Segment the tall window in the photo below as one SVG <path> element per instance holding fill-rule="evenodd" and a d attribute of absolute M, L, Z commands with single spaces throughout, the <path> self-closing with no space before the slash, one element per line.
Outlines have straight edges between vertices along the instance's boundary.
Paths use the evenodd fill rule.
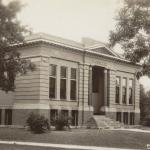
<path fill-rule="evenodd" d="M 50 65 L 50 71 L 49 84 L 49 97 L 52 98 L 56 98 L 56 65 Z"/>
<path fill-rule="evenodd" d="M 70 99 L 72 100 L 76 100 L 76 85 L 77 87 L 76 78 L 76 69 L 75 68 L 71 68 L 71 74 L 70 87 L 71 85 L 70 90 Z"/>
<path fill-rule="evenodd" d="M 131 78 L 129 81 L 129 104 L 133 104 L 133 80 Z"/>
<path fill-rule="evenodd" d="M 123 82 L 122 93 L 122 103 L 125 104 L 126 104 L 126 93 L 127 79 L 125 78 L 123 78 Z"/>
<path fill-rule="evenodd" d="M 116 77 L 116 103 L 119 103 L 119 99 L 120 93 L 119 95 L 120 91 L 120 78 L 118 77 Z"/>
<path fill-rule="evenodd" d="M 67 68 L 65 67 L 61 67 L 61 73 L 60 71 L 61 75 L 60 86 L 60 99 L 66 99 L 66 88 L 67 74 Z"/>

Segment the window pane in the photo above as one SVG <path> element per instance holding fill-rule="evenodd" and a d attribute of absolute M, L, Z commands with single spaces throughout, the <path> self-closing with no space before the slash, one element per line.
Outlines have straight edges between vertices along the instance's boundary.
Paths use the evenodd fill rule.
<path fill-rule="evenodd" d="M 127 87 L 126 86 L 127 82 L 126 84 L 127 80 L 126 78 L 123 78 L 123 86 Z"/>
<path fill-rule="evenodd" d="M 119 95 L 120 89 L 117 85 L 116 87 L 116 103 L 119 103 Z"/>
<path fill-rule="evenodd" d="M 61 79 L 60 86 L 60 98 L 62 99 L 66 99 L 66 79 Z"/>
<path fill-rule="evenodd" d="M 116 77 L 116 103 L 119 103 L 119 98 L 120 86 L 120 77 Z"/>
<path fill-rule="evenodd" d="M 76 100 L 76 81 L 75 80 L 71 80 L 71 87 L 70 92 L 71 100 Z"/>
<path fill-rule="evenodd" d="M 129 88 L 129 104 L 132 104 L 133 100 L 132 102 L 132 88 Z"/>
<path fill-rule="evenodd" d="M 49 97 L 51 98 L 55 98 L 55 91 L 56 83 L 56 79 L 51 77 L 50 76 L 50 80 L 49 83 L 50 81 L 49 88 Z"/>
<path fill-rule="evenodd" d="M 127 88 L 123 87 L 122 92 L 122 100 L 123 104 L 126 104 L 126 89 Z"/>
<path fill-rule="evenodd" d="M 65 67 L 61 67 L 61 78 L 66 78 L 66 74 L 67 68 Z"/>
<path fill-rule="evenodd" d="M 76 79 L 76 69 L 72 68 L 71 69 L 71 79 Z"/>
<path fill-rule="evenodd" d="M 56 76 L 56 65 L 50 65 L 50 76 Z"/>

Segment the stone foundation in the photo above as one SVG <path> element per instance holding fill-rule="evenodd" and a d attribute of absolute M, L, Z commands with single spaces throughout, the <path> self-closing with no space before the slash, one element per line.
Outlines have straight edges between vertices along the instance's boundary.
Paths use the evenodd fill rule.
<path fill-rule="evenodd" d="M 110 118 L 114 120 L 116 120 L 116 112 L 107 112 L 105 113 L 106 117 Z M 140 113 L 134 113 L 134 124 L 137 125 L 140 123 Z M 123 123 L 123 111 L 121 114 L 121 119 Z M 128 116 L 128 124 L 130 124 L 130 116 Z"/>
<path fill-rule="evenodd" d="M 88 119 L 93 116 L 93 111 L 83 111 L 85 112 L 82 111 L 78 111 L 78 125 L 81 126 L 85 124 L 86 124 Z"/>
<path fill-rule="evenodd" d="M 47 119 L 50 119 L 49 115 L 49 113 L 50 115 L 49 110 L 42 109 L 38 110 L 40 109 L 13 109 L 12 114 L 12 124 L 15 125 L 22 125 L 22 126 L 26 125 L 26 121 L 29 116 L 32 112 L 36 114 L 44 115 Z"/>

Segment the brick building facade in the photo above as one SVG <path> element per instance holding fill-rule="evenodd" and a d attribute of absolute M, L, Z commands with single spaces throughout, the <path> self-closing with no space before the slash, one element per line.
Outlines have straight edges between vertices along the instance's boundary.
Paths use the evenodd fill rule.
<path fill-rule="evenodd" d="M 27 74 L 22 76 L 18 75 L 15 82 L 16 86 L 15 93 L 11 92 L 7 93 L 0 91 L 0 124 L 24 125 L 29 114 L 33 112 L 41 114 L 45 116 L 49 119 L 55 118 L 59 113 L 63 113 L 65 115 L 72 116 L 73 120 L 72 125 L 82 125 L 86 122 L 88 118 L 94 115 L 103 115 L 126 124 L 138 124 L 140 119 L 139 98 L 139 83 L 135 76 L 136 72 L 140 69 L 140 65 L 135 65 L 119 56 L 111 50 L 103 43 L 86 38 L 83 38 L 82 43 L 78 43 L 73 41 L 64 39 L 57 37 L 44 34 L 36 34 L 26 38 L 26 44 L 18 45 L 13 48 L 17 48 L 23 58 L 30 59 L 36 66 L 36 70 L 32 72 L 28 72 Z"/>

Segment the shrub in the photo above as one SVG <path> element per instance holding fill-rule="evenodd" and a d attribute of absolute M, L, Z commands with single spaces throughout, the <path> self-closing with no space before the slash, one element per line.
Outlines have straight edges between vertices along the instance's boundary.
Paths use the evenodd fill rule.
<path fill-rule="evenodd" d="M 26 122 L 27 122 L 27 124 L 30 128 L 31 131 L 35 133 L 43 133 L 47 130 L 50 130 L 50 125 L 48 121 L 49 120 L 45 118 L 45 117 L 38 114 L 31 113 L 28 118 Z"/>
<path fill-rule="evenodd" d="M 64 130 L 65 127 L 68 127 L 70 130 L 70 125 L 71 117 L 65 117 L 64 115 L 60 115 L 53 121 L 55 122 L 53 122 L 56 129 L 57 130 Z"/>

